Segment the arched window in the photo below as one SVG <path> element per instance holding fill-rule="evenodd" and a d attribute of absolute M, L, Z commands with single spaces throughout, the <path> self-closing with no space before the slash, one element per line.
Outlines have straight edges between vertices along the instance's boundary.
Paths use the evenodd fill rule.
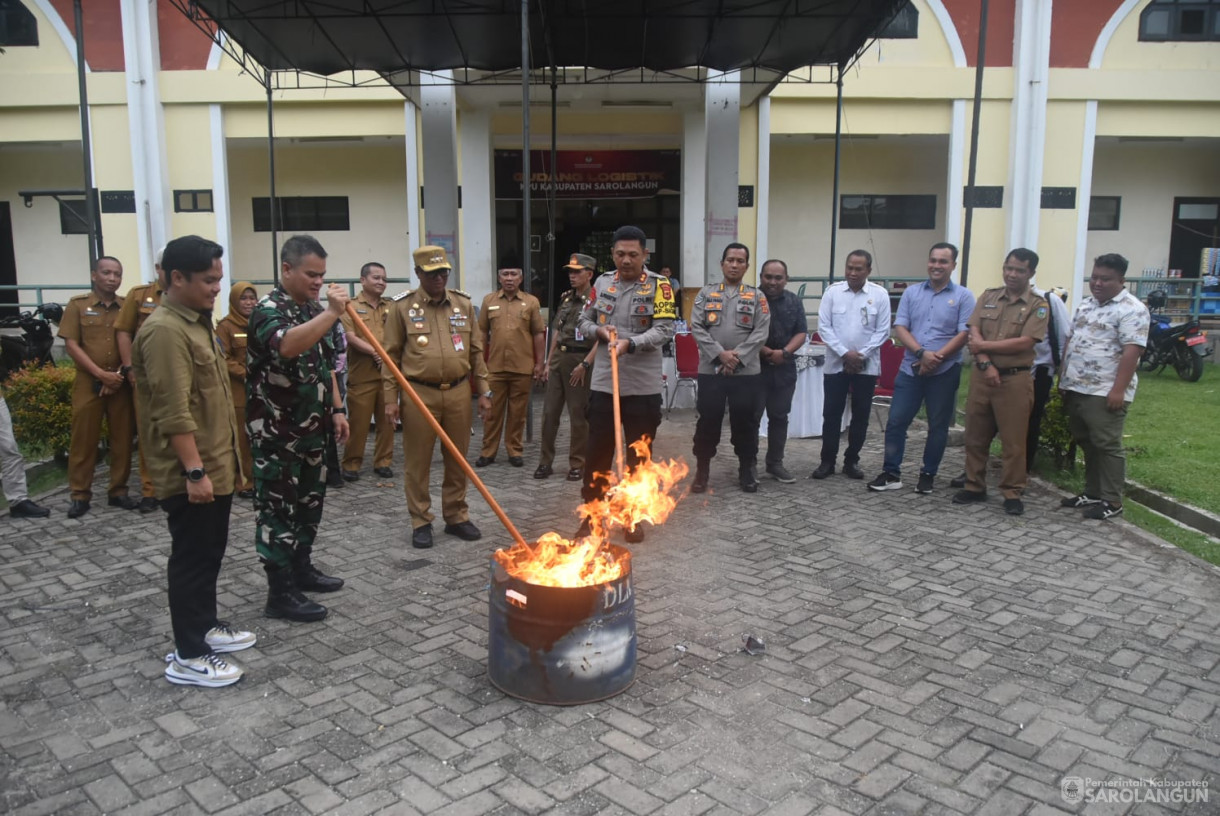
<path fill-rule="evenodd" d="M 1155 0 L 1141 12 L 1139 36 L 1140 41 L 1162 42 L 1181 41 L 1220 41 L 1220 0 Z"/>
<path fill-rule="evenodd" d="M 26 8 L 20 0 L 0 0 L 0 47 L 38 46 L 37 22 L 32 12 Z"/>

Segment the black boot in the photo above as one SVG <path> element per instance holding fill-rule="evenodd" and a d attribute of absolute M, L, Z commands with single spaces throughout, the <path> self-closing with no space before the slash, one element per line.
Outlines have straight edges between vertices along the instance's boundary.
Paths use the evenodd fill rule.
<path fill-rule="evenodd" d="M 755 460 L 740 461 L 739 470 L 739 483 L 742 490 L 747 493 L 753 493 L 757 492 L 758 486 L 756 471 L 756 464 Z"/>
<path fill-rule="evenodd" d="M 269 591 L 265 612 L 265 616 L 304 622 L 321 621 L 327 614 L 327 608 L 307 598 L 293 584 L 292 571 L 291 567 L 279 567 L 264 561 L 264 569 L 268 577 Z"/>
<path fill-rule="evenodd" d="M 697 494 L 705 492 L 708 486 L 709 479 L 710 459 L 697 459 L 697 466 L 695 476 L 691 486 L 691 492 Z"/>
<path fill-rule="evenodd" d="M 312 563 L 310 550 L 299 548 L 294 555 L 292 570 L 292 574 L 295 587 L 299 590 L 327 593 L 337 591 L 343 587 L 345 583 L 343 579 L 326 575 L 318 570 Z"/>

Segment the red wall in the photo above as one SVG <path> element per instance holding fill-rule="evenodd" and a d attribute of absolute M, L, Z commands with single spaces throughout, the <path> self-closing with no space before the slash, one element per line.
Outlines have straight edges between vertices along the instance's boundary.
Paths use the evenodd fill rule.
<path fill-rule="evenodd" d="M 991 0 L 988 9 L 988 24 L 985 67 L 1011 67 L 1013 63 L 1013 47 L 1015 12 L 1015 0 Z M 943 4 L 953 20 L 962 44 L 968 65 L 975 66 L 977 62 L 981 0 L 943 0 Z M 1077 0 L 1077 2 L 1092 2 L 1092 0 Z"/>
<path fill-rule="evenodd" d="M 92 71 L 124 71 L 124 60 L 120 0 L 82 0 L 83 23 L 86 31 L 85 44 L 85 58 Z M 75 36 L 73 0 L 50 0 L 68 28 Z"/>
<path fill-rule="evenodd" d="M 1087 67 L 1093 48 L 1102 29 L 1121 4 L 1123 0 L 1063 0 L 1052 5 L 1052 26 L 1050 50 L 1050 67 L 1079 68 Z"/>
<path fill-rule="evenodd" d="M 159 0 L 157 9 L 159 32 L 161 65 L 163 70 L 205 70 L 212 43 L 210 37 L 198 28 L 196 24 L 167 0 Z"/>

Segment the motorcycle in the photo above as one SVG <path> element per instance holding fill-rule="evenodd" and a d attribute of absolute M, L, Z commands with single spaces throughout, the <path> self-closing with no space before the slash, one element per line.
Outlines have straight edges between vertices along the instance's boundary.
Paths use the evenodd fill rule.
<path fill-rule="evenodd" d="M 0 381 L 6 381 L 11 374 L 25 366 L 39 367 L 52 364 L 51 350 L 54 343 L 53 323 L 58 325 L 63 315 L 63 308 L 55 303 L 44 303 L 32 311 L 0 317 L 0 329 L 21 329 L 21 334 L 0 334 Z"/>
<path fill-rule="evenodd" d="M 1155 373 L 1171 365 L 1183 381 L 1196 382 L 1201 378 L 1203 371 L 1203 359 L 1213 352 L 1207 343 L 1206 332 L 1201 329 L 1198 320 L 1192 317 L 1184 323 L 1174 325 L 1168 316 L 1156 314 L 1153 309 L 1164 309 L 1167 303 L 1167 296 L 1162 290 L 1155 290 L 1148 295 L 1147 304 L 1152 313 L 1148 341 L 1140 360 L 1139 369 L 1145 372 Z"/>

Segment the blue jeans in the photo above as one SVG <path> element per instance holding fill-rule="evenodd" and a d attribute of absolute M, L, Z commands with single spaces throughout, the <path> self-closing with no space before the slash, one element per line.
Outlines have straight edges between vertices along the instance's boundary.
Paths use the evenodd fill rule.
<path fill-rule="evenodd" d="M 904 454 L 908 428 L 922 404 L 926 407 L 928 426 L 921 473 L 936 475 L 946 447 L 949 428 L 954 418 L 956 395 L 960 383 L 961 365 L 955 365 L 935 376 L 914 376 L 899 372 L 896 378 L 885 434 L 885 450 L 883 471 L 899 476 Z"/>

